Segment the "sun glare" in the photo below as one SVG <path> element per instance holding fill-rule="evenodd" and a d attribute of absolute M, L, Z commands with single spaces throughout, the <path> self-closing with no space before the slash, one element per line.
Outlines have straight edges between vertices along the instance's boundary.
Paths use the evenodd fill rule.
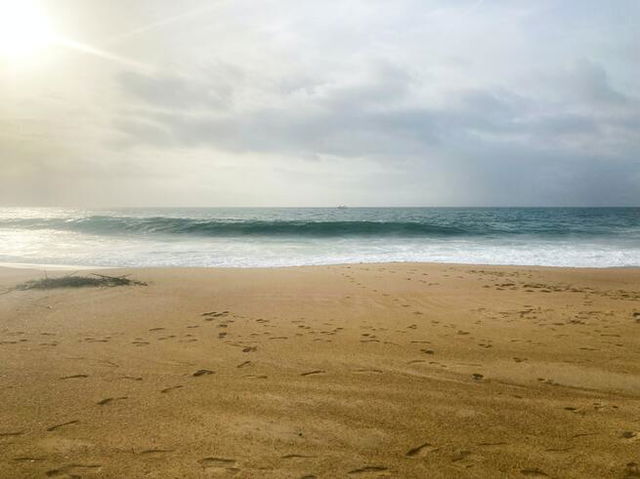
<path fill-rule="evenodd" d="M 29 57 L 42 51 L 56 39 L 49 20 L 43 11 L 34 3 L 27 0 L 0 0 L 0 56 L 12 59 L 19 59 Z"/>

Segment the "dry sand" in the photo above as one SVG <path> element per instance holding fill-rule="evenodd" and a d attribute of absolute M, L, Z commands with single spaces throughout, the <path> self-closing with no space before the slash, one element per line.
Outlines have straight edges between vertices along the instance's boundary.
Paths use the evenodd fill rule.
<path fill-rule="evenodd" d="M 640 459 L 640 269 L 597 270 L 417 264 L 386 264 L 276 269 L 157 269 L 121 270 L 150 283 L 146 286 L 11 292 L 0 296 L 0 477 L 107 478 L 456 478 L 640 478 Z M 0 269 L 0 289 L 42 275 L 34 270 Z"/>

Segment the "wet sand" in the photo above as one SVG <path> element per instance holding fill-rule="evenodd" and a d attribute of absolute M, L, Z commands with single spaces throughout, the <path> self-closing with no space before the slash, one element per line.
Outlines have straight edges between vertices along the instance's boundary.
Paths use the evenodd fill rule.
<path fill-rule="evenodd" d="M 419 264 L 381 264 L 269 269 L 157 269 L 117 270 L 150 284 L 146 286 L 19 291 L 0 294 L 0 478 L 42 477 L 65 478 L 377 478 L 640 478 L 640 269 L 607 270 Z M 40 271 L 1 268 L 0 289 L 43 275 Z"/>

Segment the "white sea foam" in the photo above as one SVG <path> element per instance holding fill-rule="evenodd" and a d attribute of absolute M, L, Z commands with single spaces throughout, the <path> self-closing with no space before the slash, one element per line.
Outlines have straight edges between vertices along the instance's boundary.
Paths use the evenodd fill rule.
<path fill-rule="evenodd" d="M 133 210 L 105 212 L 72 210 L 13 209 L 0 211 L 0 262 L 39 265 L 78 265 L 100 267 L 141 266 L 171 266 L 268 267 L 373 262 L 434 262 L 509 265 L 531 265 L 577 267 L 619 267 L 640 266 L 640 223 L 636 210 L 607 212 L 586 210 L 567 211 L 527 210 L 426 210 L 415 209 L 334 211 L 325 209 L 299 210 L 276 209 L 270 210 Z M 204 220 L 207 231 L 170 233 L 148 229 L 149 225 L 174 228 L 174 219 L 180 225 L 201 228 Z M 435 230 L 417 231 L 403 227 L 415 223 Z M 216 221 L 224 221 L 225 234 L 218 234 Z M 113 217 L 122 231 L 101 230 L 114 227 Z M 330 226 L 330 235 L 321 230 L 324 221 Z M 385 221 L 393 227 L 389 234 L 384 231 Z M 251 229 L 255 223 L 259 231 L 242 229 L 246 223 Z M 295 234 L 297 225 L 301 225 L 300 234 Z M 288 229 L 282 234 L 282 221 Z M 272 224 L 275 233 L 268 234 Z M 373 225 L 374 232 L 365 231 Z M 364 233 L 352 233 L 366 228 Z M 342 234 L 341 225 L 348 229 Z"/>
<path fill-rule="evenodd" d="M 128 266 L 207 266 L 230 267 L 266 267 L 373 262 L 435 262 L 479 264 L 596 267 L 640 266 L 640 247 L 622 247 L 609 243 L 522 240 L 516 241 L 486 240 L 402 238 L 349 238 L 345 239 L 327 238 L 184 238 L 166 237 L 156 238 L 116 237 L 45 231 L 11 232 L 0 232 L 0 262 L 15 263 L 75 265 L 111 267 Z"/>

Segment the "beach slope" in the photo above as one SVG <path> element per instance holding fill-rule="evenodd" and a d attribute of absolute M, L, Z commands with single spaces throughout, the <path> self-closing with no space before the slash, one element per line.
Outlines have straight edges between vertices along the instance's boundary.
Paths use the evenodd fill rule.
<path fill-rule="evenodd" d="M 0 477 L 211 478 L 485 478 L 489 477 L 558 478 L 640 478 L 640 297 L 640 269 L 570 269 L 421 264 L 362 264 L 274 269 L 165 269 L 99 270 L 104 274 L 130 274 L 148 286 L 10 291 L 0 297 Z M 43 275 L 39 270 L 0 269 L 0 291 Z"/>

